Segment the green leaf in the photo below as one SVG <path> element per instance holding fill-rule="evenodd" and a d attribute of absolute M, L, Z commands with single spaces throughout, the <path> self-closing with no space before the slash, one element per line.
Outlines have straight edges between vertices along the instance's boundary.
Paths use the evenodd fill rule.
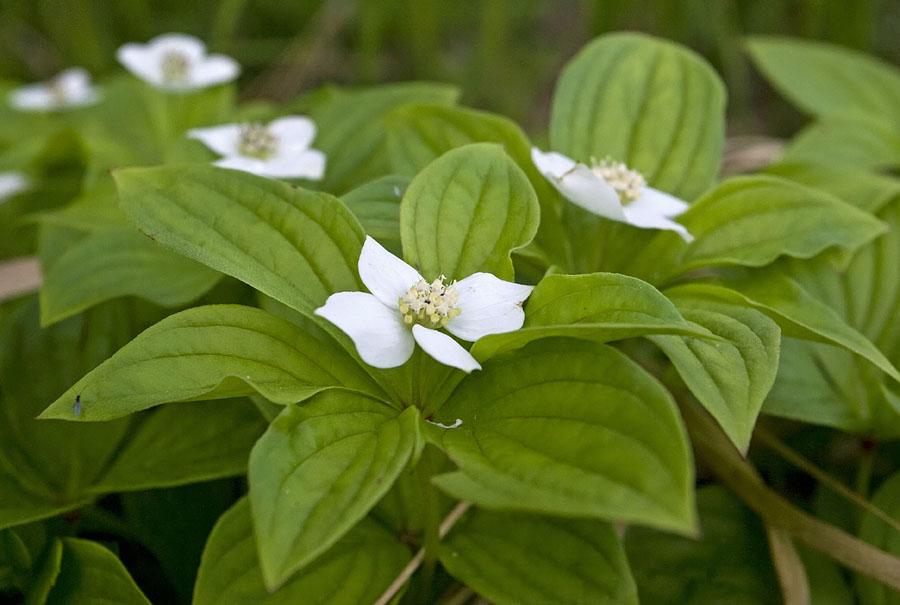
<path fill-rule="evenodd" d="M 556 86 L 551 113 L 550 140 L 552 149 L 582 162 L 609 156 L 641 172 L 651 186 L 690 201 L 710 186 L 718 175 L 724 132 L 725 89 L 715 71 L 697 54 L 673 43 L 632 32 L 602 35 L 584 47 L 565 67 Z"/>
<path fill-rule="evenodd" d="M 85 603 L 114 603 L 124 605 L 135 604 L 150 605 L 150 601 L 144 596 L 119 559 L 109 550 L 95 542 L 74 538 L 64 538 L 62 566 L 58 577 L 49 596 L 49 602 L 61 605 L 81 605 Z"/>
<path fill-rule="evenodd" d="M 894 168 L 900 165 L 900 132 L 887 127 L 884 121 L 861 117 L 834 116 L 812 123 L 794 137 L 781 157 L 780 161 L 799 163 L 808 163 L 859 169 L 871 169 Z"/>
<path fill-rule="evenodd" d="M 860 526 L 859 537 L 891 554 L 900 556 L 900 537 L 896 531 L 884 522 L 868 512 L 863 515 Z M 861 605 L 900 605 L 900 594 L 870 578 L 860 575 L 855 577 L 857 593 Z M 900 521 L 900 473 L 895 473 L 882 483 L 872 498 L 872 504 L 883 511 L 893 519 Z"/>
<path fill-rule="evenodd" d="M 48 602 L 49 595 L 56 583 L 62 569 L 63 542 L 54 538 L 50 546 L 46 548 L 40 559 L 38 568 L 31 579 L 28 588 L 25 605 L 43 605 Z"/>
<path fill-rule="evenodd" d="M 437 420 L 447 425 L 462 419 L 460 427 L 445 430 L 439 444 L 461 470 L 436 477 L 433 482 L 454 497 L 470 500 L 487 508 L 617 520 L 684 532 L 694 529 L 693 488 L 693 465 L 682 422 L 670 394 L 641 368 L 617 350 L 601 344 L 565 339 L 552 339 L 533 343 L 513 354 L 487 361 L 480 372 L 466 377 L 437 414 Z"/>
<path fill-rule="evenodd" d="M 321 184 L 327 190 L 343 193 L 358 185 L 390 173 L 386 145 L 385 115 L 393 108 L 410 103 L 431 103 L 454 104 L 459 95 L 457 88 L 451 85 L 425 82 L 408 82 L 380 86 L 362 90 L 339 90 L 334 92 L 331 98 L 313 108 L 310 113 L 318 128 L 318 134 L 312 146 L 327 153 L 328 163 L 325 176 Z"/>
<path fill-rule="evenodd" d="M 514 275 L 510 252 L 526 245 L 534 238 L 539 221 L 539 207 L 534 190 L 522 171 L 497 144 L 478 143 L 451 150 L 430 164 L 415 177 L 406 192 L 401 207 L 401 232 L 405 259 L 429 279 L 443 274 L 451 278 L 460 279 L 478 271 L 489 272 L 504 280 L 512 280 Z"/>
<path fill-rule="evenodd" d="M 220 518 L 209 537 L 198 572 L 192 605 L 217 605 L 227 603 L 285 605 L 301 602 L 314 602 L 320 605 L 342 605 L 352 603 L 372 603 L 378 598 L 409 560 L 409 552 L 397 539 L 375 522 L 365 519 L 353 527 L 344 537 L 276 591 L 270 593 L 265 587 L 259 567 L 248 500 L 242 498 Z"/>
<path fill-rule="evenodd" d="M 402 413 L 382 402 L 358 393 L 337 390 L 316 395 L 302 406 L 287 406 L 257 443 L 251 454 L 249 470 L 250 498 L 264 584 L 271 591 L 285 583 L 292 574 L 304 567 L 329 548 L 363 517 L 388 490 L 420 444 L 417 408 L 410 408 Z"/>
<path fill-rule="evenodd" d="M 551 518 L 532 515 L 474 510 L 457 524 L 441 546 L 440 560 L 449 573 L 487 599 L 500 604 L 569 603 L 618 604 L 637 604 L 637 590 L 616 531 L 610 524 L 588 520 Z"/>
<path fill-rule="evenodd" d="M 245 473 L 250 450 L 267 425 L 255 408 L 245 399 L 196 403 L 190 406 L 167 406 L 150 415 L 133 433 L 120 449 L 110 467 L 91 489 L 95 493 L 117 492 L 173 486 L 241 474 Z"/>
<path fill-rule="evenodd" d="M 329 347 L 292 324 L 255 308 L 236 305 L 211 305 L 190 309 L 170 316 L 143 332 L 109 359 L 72 386 L 42 413 L 40 417 L 84 421 L 109 420 L 167 402 L 225 398 L 250 395 L 257 391 L 272 402 L 287 404 L 303 400 L 320 390 L 338 386 L 378 393 L 378 389 L 351 357 L 335 346 Z M 72 406 L 80 395 L 81 413 L 76 416 Z"/>
<path fill-rule="evenodd" d="M 785 180 L 766 176 L 731 178 L 698 201 L 678 219 L 696 239 L 682 251 L 679 270 L 684 271 L 706 266 L 727 265 L 764 266 L 782 255 L 809 259 L 831 245 L 852 249 L 867 243 L 885 231 L 885 225 L 870 215 L 823 192 Z"/>
<path fill-rule="evenodd" d="M 895 110 L 900 103 L 900 71 L 895 67 L 875 57 L 835 45 L 820 42 L 776 37 L 752 37 L 746 45 L 753 61 L 775 88 L 801 109 L 813 115 L 866 115 L 900 125 Z"/>
<path fill-rule="evenodd" d="M 360 186 L 340 198 L 359 220 L 365 232 L 399 257 L 403 254 L 400 234 L 400 205 L 403 195 L 410 183 L 410 179 L 404 176 L 390 175 Z"/>
<path fill-rule="evenodd" d="M 761 407 L 774 382 L 779 363 L 781 332 L 776 323 L 761 312 L 746 306 L 731 304 L 704 295 L 702 291 L 695 291 L 688 285 L 676 291 L 672 297 L 681 314 L 689 321 L 724 340 L 716 340 L 662 335 L 649 337 L 669 358 L 692 393 L 712 415 L 739 450 L 746 452 Z"/>
<path fill-rule="evenodd" d="M 808 186 L 823 190 L 856 207 L 871 213 L 877 212 L 893 201 L 900 199 L 900 179 L 886 175 L 874 173 L 862 170 L 832 165 L 826 166 L 821 165 L 781 163 L 770 166 L 765 169 L 766 173 L 795 181 Z"/>
<path fill-rule="evenodd" d="M 175 307 L 184 305 L 200 297 L 215 285 L 221 274 L 193 261 L 154 244 L 131 229 L 125 228 L 120 230 L 102 231 L 81 241 L 67 250 L 52 266 L 46 274 L 40 294 L 42 325 L 48 325 L 82 311 L 106 300 L 129 295 L 138 296 L 164 307 Z"/>
<path fill-rule="evenodd" d="M 527 301 L 525 308 L 526 316 L 524 326 L 518 331 L 485 336 L 478 340 L 471 351 L 476 358 L 483 360 L 525 345 L 537 339 L 561 336 L 604 342 L 651 334 L 682 334 L 703 337 L 704 331 L 688 324 L 670 301 L 652 286 L 638 279 L 615 273 L 596 273 L 587 275 L 550 275 L 539 283 Z"/>
<path fill-rule="evenodd" d="M 356 267 L 364 236 L 358 222 L 341 202 L 328 194 L 312 192 L 251 174 L 202 165 L 127 169 L 114 172 L 123 210 L 144 233 L 164 246 L 243 281 L 278 300 L 309 315 L 333 292 L 362 289 L 357 277 Z"/>
<path fill-rule="evenodd" d="M 11 527 L 51 517 L 89 502 L 89 498 L 71 499 L 61 503 L 52 502 L 46 493 L 36 493 L 18 481 L 12 468 L 3 463 L 0 467 L 0 529 Z"/>
<path fill-rule="evenodd" d="M 767 605 L 780 602 L 776 578 L 770 563 L 763 530 L 757 518 L 722 486 L 698 488 L 697 495 L 703 537 L 698 540 L 663 534 L 640 528 L 628 528 L 625 535 L 625 546 L 639 590 L 641 602 L 663 605 Z"/>

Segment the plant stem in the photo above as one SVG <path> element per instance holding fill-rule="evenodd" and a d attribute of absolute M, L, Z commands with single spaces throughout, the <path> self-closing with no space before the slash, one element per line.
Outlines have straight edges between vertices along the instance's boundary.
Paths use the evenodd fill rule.
<path fill-rule="evenodd" d="M 420 498 L 419 502 L 422 513 L 424 531 L 423 542 L 424 554 L 420 582 L 419 603 L 423 605 L 428 602 L 432 582 L 434 577 L 440 538 L 440 513 L 437 495 L 431 481 L 434 470 L 431 453 L 426 446 L 415 469 Z"/>

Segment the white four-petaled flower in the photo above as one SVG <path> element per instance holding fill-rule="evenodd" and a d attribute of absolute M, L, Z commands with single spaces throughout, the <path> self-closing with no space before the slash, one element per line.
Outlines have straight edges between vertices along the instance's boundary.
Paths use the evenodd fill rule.
<path fill-rule="evenodd" d="M 3 202 L 7 198 L 22 192 L 28 188 L 28 182 L 26 178 L 22 173 L 15 172 L 0 173 L 0 202 Z"/>
<path fill-rule="evenodd" d="M 459 281 L 446 284 L 443 276 L 429 283 L 412 267 L 386 250 L 371 237 L 366 237 L 358 263 L 359 276 L 371 293 L 357 292 L 340 292 L 332 295 L 314 312 L 335 324 L 352 339 L 362 360 L 376 368 L 390 368 L 402 365 L 410 358 L 417 342 L 427 354 L 442 363 L 468 372 L 482 368 L 472 355 L 451 337 L 438 329 L 443 328 L 462 340 L 474 341 L 486 335 L 513 331 L 522 327 L 524 320 L 523 303 L 534 287 L 505 281 L 489 273 L 475 273 Z"/>
<path fill-rule="evenodd" d="M 675 231 L 688 243 L 694 239 L 685 227 L 671 219 L 680 215 L 689 207 L 687 203 L 673 196 L 649 187 L 640 173 L 630 169 L 623 163 L 606 160 L 588 166 L 556 152 L 543 152 L 533 147 L 532 160 L 537 168 L 569 201 L 594 214 L 641 228 L 658 229 Z"/>
<path fill-rule="evenodd" d="M 235 79 L 239 74 L 240 68 L 237 62 L 230 57 L 219 54 L 207 55 L 204 43 L 195 37 L 183 34 L 171 33 L 157 36 L 146 44 L 128 43 L 117 49 L 117 59 L 132 73 L 152 85 L 166 90 L 184 92 L 226 83 Z"/>
<path fill-rule="evenodd" d="M 324 173 L 326 158 L 324 152 L 309 148 L 316 134 L 316 127 L 310 119 L 302 116 L 287 116 L 273 121 L 266 126 L 258 123 L 233 124 L 189 130 L 188 136 L 199 140 L 224 157 L 215 162 L 217 166 L 250 172 L 262 176 L 277 178 L 294 178 L 321 179 Z"/>
<path fill-rule="evenodd" d="M 10 104 L 17 109 L 24 111 L 51 111 L 85 106 L 95 103 L 99 98 L 99 94 L 96 88 L 92 86 L 90 76 L 87 71 L 82 68 L 75 67 L 63 71 L 48 81 L 24 86 L 11 91 L 9 97 Z"/>

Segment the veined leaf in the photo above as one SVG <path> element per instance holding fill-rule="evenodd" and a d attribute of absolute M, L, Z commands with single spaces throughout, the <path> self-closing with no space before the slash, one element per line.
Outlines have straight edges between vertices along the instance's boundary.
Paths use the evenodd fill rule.
<path fill-rule="evenodd" d="M 780 163 L 767 167 L 764 172 L 783 178 L 789 179 L 811 187 L 823 190 L 856 207 L 871 213 L 877 212 L 893 201 L 900 199 L 900 178 L 853 168 L 830 165 Z"/>
<path fill-rule="evenodd" d="M 621 353 L 605 345 L 568 339 L 554 339 L 532 343 L 517 353 L 485 362 L 483 371 L 467 376 L 436 415 L 444 425 L 463 420 L 459 427 L 445 430 L 440 445 L 461 470 L 436 477 L 433 482 L 454 497 L 470 500 L 487 508 L 624 521 L 684 532 L 693 532 L 695 521 L 693 499 L 693 465 L 682 422 L 670 394 L 644 370 Z"/>
<path fill-rule="evenodd" d="M 274 298 L 309 315 L 333 292 L 362 289 L 357 277 L 356 266 L 364 236 L 357 220 L 339 200 L 327 194 L 309 191 L 247 173 L 201 165 L 187 165 L 117 170 L 114 174 L 119 191 L 122 208 L 144 233 L 166 247 L 243 281 Z"/>
<path fill-rule="evenodd" d="M 343 390 L 320 393 L 301 406 L 288 406 L 272 423 L 251 453 L 249 470 L 250 498 L 263 580 L 270 592 L 284 584 L 294 573 L 308 565 L 349 531 L 389 489 L 420 444 L 418 410 L 410 407 L 402 413 L 382 402 L 361 394 Z"/>
<path fill-rule="evenodd" d="M 641 172 L 651 186 L 688 200 L 693 199 L 712 184 L 718 173 L 724 134 L 725 89 L 715 71 L 698 54 L 672 43 L 633 32 L 602 35 L 584 47 L 565 67 L 556 86 L 551 113 L 550 140 L 552 149 L 584 162 L 609 156 Z"/>
<path fill-rule="evenodd" d="M 255 308 L 235 305 L 211 305 L 187 310 L 168 317 L 145 331 L 111 357 L 72 386 L 42 413 L 40 417 L 87 421 L 109 420 L 167 402 L 225 398 L 249 395 L 258 392 L 271 401 L 284 404 L 300 401 L 321 390 L 333 387 L 343 387 L 378 393 L 378 389 L 351 357 L 336 347 L 328 347 L 292 324 Z M 77 415 L 72 411 L 77 396 L 82 409 Z"/>
<path fill-rule="evenodd" d="M 814 122 L 803 129 L 793 138 L 779 160 L 785 162 L 806 163 L 862 169 L 872 169 L 893 168 L 900 165 L 900 131 L 888 127 L 883 120 L 865 117 L 834 116 Z"/>
<path fill-rule="evenodd" d="M 345 194 L 341 199 L 359 220 L 365 232 L 398 256 L 402 256 L 402 247 L 400 237 L 400 202 L 411 180 L 405 176 L 389 175 L 363 185 Z"/>
<path fill-rule="evenodd" d="M 776 323 L 761 312 L 749 307 L 724 302 L 695 291 L 688 285 L 676 291 L 673 299 L 681 314 L 689 321 L 721 338 L 717 340 L 663 335 L 649 336 L 650 340 L 657 344 L 670 359 L 687 386 L 704 407 L 711 413 L 731 440 L 742 452 L 746 452 L 761 407 L 774 382 L 779 363 L 781 332 Z"/>
<path fill-rule="evenodd" d="M 615 273 L 596 273 L 585 275 L 552 275 L 545 278 L 538 284 L 525 304 L 526 318 L 522 329 L 513 332 L 484 336 L 472 347 L 472 354 L 482 360 L 525 345 L 537 339 L 560 336 L 605 342 L 650 334 L 682 334 L 703 337 L 706 332 L 687 323 L 669 299 L 652 286 L 638 279 Z"/>
<path fill-rule="evenodd" d="M 496 603 L 551 603 L 638 604 L 637 591 L 621 544 L 614 528 L 606 523 L 589 520 L 555 518 L 505 512 L 501 513 L 476 509 L 455 526 L 441 547 L 440 560 L 448 572 L 484 597 Z"/>
<path fill-rule="evenodd" d="M 244 497 L 222 515 L 210 534 L 197 576 L 192 605 L 217 605 L 229 603 L 277 605 L 286 605 L 302 602 L 314 602 L 320 605 L 342 605 L 352 603 L 372 603 L 378 598 L 409 560 L 409 552 L 395 537 L 375 522 L 364 519 L 350 530 L 347 535 L 272 594 L 265 588 L 259 567 L 248 500 Z"/>
<path fill-rule="evenodd" d="M 64 538 L 62 564 L 59 574 L 48 597 L 48 602 L 63 605 L 80 605 L 86 603 L 113 603 L 125 605 L 135 604 L 150 605 L 150 601 L 146 598 L 137 586 L 120 560 L 106 548 L 95 542 L 74 538 Z"/>
<path fill-rule="evenodd" d="M 510 252 L 528 244 L 535 235 L 539 220 L 539 206 L 533 189 L 524 173 L 505 153 L 498 144 L 478 143 L 451 150 L 432 162 L 415 177 L 407 190 L 401 205 L 401 231 L 405 259 L 427 278 L 432 279 L 442 274 L 454 279 L 460 279 L 479 271 L 489 272 L 505 280 L 512 280 L 514 275 Z"/>
<path fill-rule="evenodd" d="M 835 45 L 814 41 L 774 37 L 752 37 L 746 45 L 754 62 L 771 83 L 795 105 L 812 115 L 866 115 L 900 125 L 895 109 L 900 103 L 900 70 L 893 66 L 872 56 Z"/>
<path fill-rule="evenodd" d="M 52 266 L 46 275 L 40 293 L 42 324 L 47 325 L 75 314 L 106 300 L 129 295 L 138 296 L 164 307 L 174 307 L 186 304 L 200 297 L 216 284 L 222 274 L 203 265 L 156 245 L 130 228 L 125 228 L 100 232 L 88 237 L 66 251 Z"/>

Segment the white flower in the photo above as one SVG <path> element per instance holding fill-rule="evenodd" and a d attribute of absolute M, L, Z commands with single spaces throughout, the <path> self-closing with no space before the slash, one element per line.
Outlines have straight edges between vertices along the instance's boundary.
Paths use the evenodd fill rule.
<path fill-rule="evenodd" d="M 211 149 L 225 157 L 215 162 L 217 166 L 239 170 L 274 178 L 294 178 L 321 179 L 324 173 L 326 158 L 324 152 L 309 148 L 316 134 L 316 127 L 310 119 L 300 116 L 287 116 L 273 121 L 267 126 L 257 123 L 224 125 L 210 128 L 193 129 L 187 132 L 189 137 L 199 139 Z"/>
<path fill-rule="evenodd" d="M 10 104 L 17 109 L 24 111 L 49 111 L 86 106 L 95 103 L 99 98 L 99 94 L 96 88 L 92 86 L 90 76 L 86 70 L 76 67 L 64 71 L 47 81 L 18 88 L 10 92 L 9 97 Z"/>
<path fill-rule="evenodd" d="M 146 44 L 129 43 L 122 46 L 117 50 L 117 60 L 136 76 L 157 87 L 171 91 L 189 91 L 226 83 L 235 79 L 241 71 L 238 63 L 230 57 L 218 54 L 207 55 L 204 43 L 195 37 L 176 33 L 170 33 L 155 37 Z"/>
<path fill-rule="evenodd" d="M 532 160 L 537 168 L 569 201 L 594 214 L 641 228 L 671 230 L 677 232 L 688 243 L 694 239 L 684 226 L 670 219 L 683 213 L 689 207 L 687 203 L 675 197 L 647 186 L 643 176 L 636 171 L 630 169 L 623 163 L 607 160 L 588 166 L 556 152 L 543 152 L 533 147 Z"/>
<path fill-rule="evenodd" d="M 6 199 L 21 192 L 28 188 L 28 182 L 26 178 L 23 174 L 16 172 L 8 172 L 4 173 L 0 173 L 0 203 Z"/>
<path fill-rule="evenodd" d="M 372 238 L 367 236 L 358 263 L 360 278 L 371 293 L 357 292 L 341 292 L 331 295 L 315 313 L 329 320 L 346 333 L 353 341 L 362 360 L 376 368 L 390 368 L 402 365 L 411 357 L 416 343 L 427 353 L 439 362 L 468 372 L 481 367 L 471 354 L 451 337 L 437 330 L 442 327 L 462 340 L 473 341 L 485 335 L 514 331 L 524 324 L 522 304 L 534 287 L 504 281 L 489 273 L 475 273 L 458 282 L 446 284 L 443 276 L 429 283 L 412 267 L 386 250 Z"/>

